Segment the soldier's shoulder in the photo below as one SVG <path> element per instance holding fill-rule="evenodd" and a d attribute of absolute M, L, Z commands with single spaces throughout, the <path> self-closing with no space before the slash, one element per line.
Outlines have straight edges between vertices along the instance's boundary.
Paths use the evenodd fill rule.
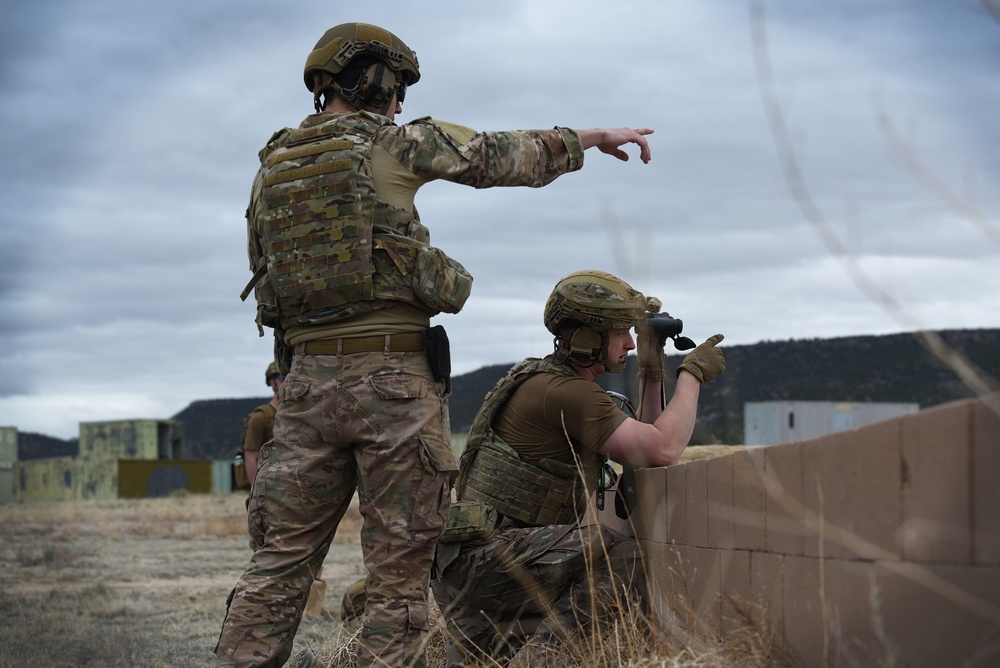
<path fill-rule="evenodd" d="M 462 125 L 438 119 L 434 119 L 430 118 L 429 121 L 433 123 L 444 131 L 451 138 L 461 144 L 469 142 L 477 133 L 475 129 Z"/>
<path fill-rule="evenodd" d="M 423 116 L 410 121 L 399 127 L 404 129 L 408 128 L 418 131 L 428 130 L 436 131 L 444 135 L 457 144 L 464 144 L 471 140 L 477 133 L 475 129 L 459 124 L 434 118 L 430 116 Z"/>
<path fill-rule="evenodd" d="M 295 129 L 288 127 L 283 127 L 275 131 L 274 131 L 264 146 L 258 153 L 258 157 L 263 164 L 266 156 L 280 145 L 282 140 L 288 133 L 293 131 Z"/>
<path fill-rule="evenodd" d="M 265 416 L 273 410 L 273 406 L 269 403 L 265 403 L 255 407 L 248 417 L 251 419 L 256 419 L 257 416 Z"/>

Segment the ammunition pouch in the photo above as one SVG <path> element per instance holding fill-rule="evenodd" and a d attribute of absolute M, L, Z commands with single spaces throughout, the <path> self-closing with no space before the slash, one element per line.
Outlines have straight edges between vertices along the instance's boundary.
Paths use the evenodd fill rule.
<path fill-rule="evenodd" d="M 418 251 L 412 277 L 412 288 L 417 299 L 432 310 L 451 314 L 458 313 L 462 308 L 470 295 L 473 279 L 470 273 L 458 262 L 439 249 L 429 245 L 425 245 Z"/>
<path fill-rule="evenodd" d="M 499 517 L 496 511 L 489 504 L 477 501 L 460 501 L 452 503 L 444 532 L 438 542 L 445 544 L 462 542 L 470 540 L 486 540 L 494 534 L 499 521 Z"/>
<path fill-rule="evenodd" d="M 241 458 L 238 464 L 234 464 L 234 489 L 239 490 L 248 490 L 252 487 L 250 482 L 244 461 Z"/>
<path fill-rule="evenodd" d="M 274 332 L 274 361 L 280 373 L 284 376 L 290 373 L 294 352 L 294 348 L 284 342 L 284 331 L 279 327 L 275 327 Z"/>

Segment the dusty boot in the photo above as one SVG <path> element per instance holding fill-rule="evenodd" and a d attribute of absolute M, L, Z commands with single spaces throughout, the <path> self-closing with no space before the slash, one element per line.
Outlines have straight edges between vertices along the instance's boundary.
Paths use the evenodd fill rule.
<path fill-rule="evenodd" d="M 288 663 L 289 668 L 317 668 L 318 664 L 316 657 L 312 650 L 307 646 L 306 646 L 299 649 L 289 664 Z"/>

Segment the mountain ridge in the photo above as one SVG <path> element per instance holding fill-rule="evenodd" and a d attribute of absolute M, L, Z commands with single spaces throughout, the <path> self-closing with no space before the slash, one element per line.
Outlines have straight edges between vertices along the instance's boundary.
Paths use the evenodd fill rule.
<path fill-rule="evenodd" d="M 692 444 L 741 444 L 743 439 L 743 404 L 749 401 L 807 400 L 855 402 L 915 402 L 922 408 L 973 396 L 971 391 L 946 364 L 923 348 L 914 333 L 785 340 L 722 347 L 727 364 L 726 373 L 702 388 L 697 424 Z M 246 398 L 196 400 L 171 418 L 183 423 L 185 459 L 230 459 L 238 450 L 245 417 L 257 406 L 270 400 L 268 396 Z M 485 395 L 516 361 L 488 366 L 453 377 L 449 408 L 453 433 L 466 433 Z M 965 329 L 935 331 L 945 343 L 979 368 L 995 390 L 1000 386 L 1000 329 Z M 30 457 L 68 455 L 77 443 L 34 434 L 19 434 L 19 450 Z M 600 385 L 635 398 L 635 356 L 630 356 L 624 374 L 603 374 Z M 667 395 L 673 390 L 671 381 L 684 354 L 667 349 Z"/>

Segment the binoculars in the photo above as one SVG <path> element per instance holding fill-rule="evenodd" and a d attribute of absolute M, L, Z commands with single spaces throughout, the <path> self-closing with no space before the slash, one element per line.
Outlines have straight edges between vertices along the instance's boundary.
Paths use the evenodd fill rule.
<path fill-rule="evenodd" d="M 653 330 L 664 339 L 669 338 L 674 341 L 674 345 L 677 350 L 689 350 L 697 346 L 690 338 L 679 336 L 683 328 L 683 324 L 682 320 L 672 317 L 666 313 L 647 313 L 646 315 L 651 324 Z"/>

